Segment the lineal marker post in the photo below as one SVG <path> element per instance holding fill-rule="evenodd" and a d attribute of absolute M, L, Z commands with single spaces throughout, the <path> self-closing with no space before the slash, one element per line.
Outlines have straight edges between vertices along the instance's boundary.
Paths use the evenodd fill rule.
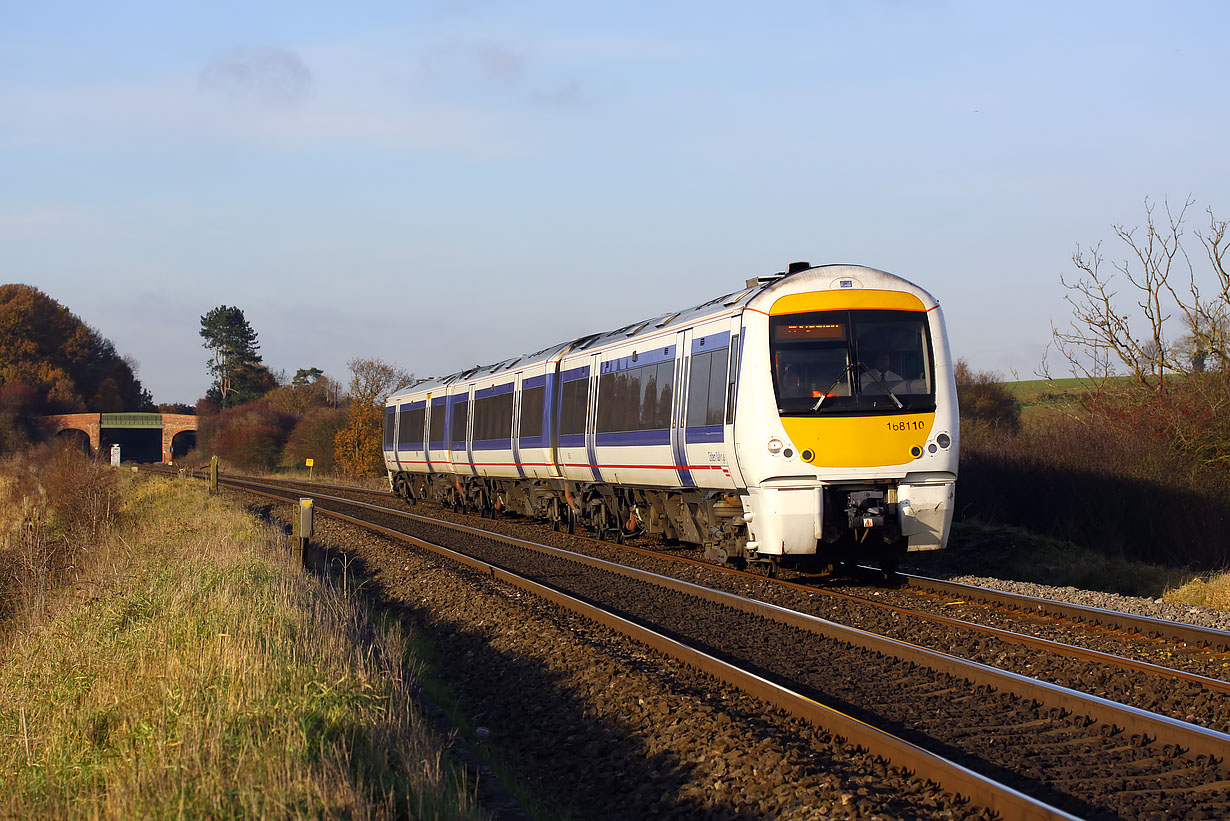
<path fill-rule="evenodd" d="M 209 484 L 209 491 L 212 496 L 218 494 L 218 482 L 219 462 L 218 457 L 215 455 L 211 457 L 210 463 Z"/>
<path fill-rule="evenodd" d="M 309 481 L 311 481 L 313 476 L 314 458 L 307 458 L 305 461 L 306 466 L 309 470 Z"/>
<path fill-rule="evenodd" d="M 310 498 L 299 498 L 299 504 L 298 515 L 294 516 L 292 528 L 300 565 L 306 566 L 306 553 L 309 541 L 313 534 L 314 526 L 314 500 Z"/>

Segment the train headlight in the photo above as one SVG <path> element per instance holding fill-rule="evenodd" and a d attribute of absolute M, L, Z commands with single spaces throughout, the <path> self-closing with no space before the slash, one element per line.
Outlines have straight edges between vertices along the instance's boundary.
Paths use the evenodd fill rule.
<path fill-rule="evenodd" d="M 936 442 L 941 448 L 946 449 L 950 447 L 951 443 L 951 439 L 949 435 L 945 433 L 941 433 L 936 438 Z"/>
<path fill-rule="evenodd" d="M 774 437 L 767 442 L 767 448 L 770 453 L 776 455 L 783 449 L 784 445 L 783 441 L 780 438 Z"/>

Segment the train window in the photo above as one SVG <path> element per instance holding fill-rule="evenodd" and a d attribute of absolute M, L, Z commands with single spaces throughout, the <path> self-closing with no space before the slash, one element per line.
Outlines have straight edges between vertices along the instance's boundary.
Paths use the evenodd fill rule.
<path fill-rule="evenodd" d="M 545 392 L 544 385 L 522 390 L 521 399 L 521 408 L 520 437 L 538 437 L 542 435 Z"/>
<path fill-rule="evenodd" d="M 733 334 L 731 338 L 726 405 L 726 424 L 733 424 L 734 420 L 737 376 L 739 357 L 739 334 Z"/>
<path fill-rule="evenodd" d="M 507 440 L 511 434 L 512 412 L 512 392 L 476 399 L 474 405 L 473 441 Z"/>
<path fill-rule="evenodd" d="M 728 356 L 728 352 L 726 348 L 711 351 L 708 355 L 712 358 L 708 393 L 707 410 L 704 424 L 708 426 L 719 425 L 723 424 L 723 415 L 725 404 Z"/>
<path fill-rule="evenodd" d="M 723 348 L 692 355 L 686 421 L 687 427 L 696 427 L 722 424 L 726 389 L 726 370 L 728 363 L 728 348 Z"/>
<path fill-rule="evenodd" d="M 932 355 L 926 314 L 909 311 L 856 310 L 819 312 L 772 318 L 771 349 L 774 385 L 780 413 L 792 415 L 933 410 L 935 406 Z"/>
<path fill-rule="evenodd" d="M 670 428 L 673 397 L 673 384 L 675 363 L 671 361 L 661 363 L 656 366 L 656 381 L 657 403 L 653 416 L 653 429 L 659 429 Z"/>
<path fill-rule="evenodd" d="M 384 419 L 383 440 L 383 448 L 390 451 L 393 447 L 394 437 L 394 429 L 396 418 L 396 407 L 387 407 Z"/>
<path fill-rule="evenodd" d="M 451 438 L 454 447 L 464 447 L 466 441 L 469 404 L 468 399 L 463 398 L 454 405 L 452 414 Z"/>
<path fill-rule="evenodd" d="M 430 418 L 430 442 L 429 446 L 434 449 L 444 449 L 445 434 L 444 430 L 445 424 L 445 405 L 442 401 L 440 404 L 433 404 L 431 409 Z"/>
<path fill-rule="evenodd" d="M 559 431 L 560 435 L 579 434 L 584 434 L 588 411 L 588 393 L 589 379 L 584 377 L 564 383 L 562 387 L 561 415 Z"/>
<path fill-rule="evenodd" d="M 598 413 L 596 423 L 598 432 L 611 432 L 665 429 L 670 426 L 671 392 L 674 364 L 672 360 L 603 374 L 599 379 Z"/>
<path fill-rule="evenodd" d="M 422 407 L 410 410 L 403 406 L 400 424 L 398 430 L 398 446 L 404 448 L 412 446 L 416 449 L 422 449 L 425 415 L 425 408 Z"/>

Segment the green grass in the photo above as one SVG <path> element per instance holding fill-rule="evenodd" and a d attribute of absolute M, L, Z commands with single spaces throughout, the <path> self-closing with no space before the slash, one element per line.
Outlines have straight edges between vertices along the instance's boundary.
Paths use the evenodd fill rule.
<path fill-rule="evenodd" d="M 92 547 L 90 565 L 29 630 L 9 631 L 0 648 L 0 817 L 335 817 L 477 817 L 469 788 L 460 783 L 414 710 L 407 664 L 411 639 L 392 620 L 375 624 L 364 607 L 296 566 L 283 539 L 205 492 L 198 482 L 128 478 L 120 526 L 106 542 Z"/>

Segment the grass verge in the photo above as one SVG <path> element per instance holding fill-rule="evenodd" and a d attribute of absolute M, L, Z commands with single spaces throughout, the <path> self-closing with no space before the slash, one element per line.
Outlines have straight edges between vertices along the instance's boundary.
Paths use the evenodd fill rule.
<path fill-rule="evenodd" d="M 409 639 L 391 619 L 377 626 L 361 604 L 297 568 L 281 536 L 206 494 L 196 482 L 125 477 L 119 526 L 89 553 L 90 560 L 43 619 L 28 630 L 8 632 L 0 650 L 0 817 L 205 817 L 478 817 L 471 791 L 449 768 L 437 742 L 416 716 L 407 666 Z"/>
<path fill-rule="evenodd" d="M 976 575 L 1059 586 L 1069 586 L 1160 599 L 1166 591 L 1186 582 L 1193 574 L 1189 571 L 1104 555 L 1069 542 L 1037 534 L 1018 527 L 986 524 L 976 521 L 955 522 L 947 549 L 930 553 L 910 554 L 909 561 L 912 569 L 924 574 L 947 575 Z"/>

